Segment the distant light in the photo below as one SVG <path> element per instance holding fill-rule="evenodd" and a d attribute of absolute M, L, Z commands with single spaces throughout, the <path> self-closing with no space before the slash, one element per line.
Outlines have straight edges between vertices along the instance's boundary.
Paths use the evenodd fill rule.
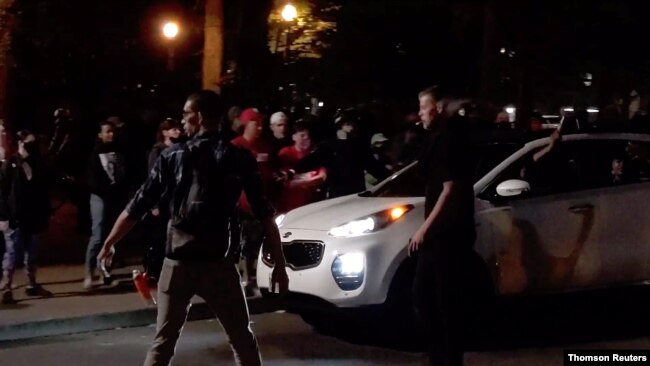
<path fill-rule="evenodd" d="M 590 87 L 592 85 L 592 81 L 584 81 L 584 84 L 586 87 Z"/>
<path fill-rule="evenodd" d="M 282 18 L 289 23 L 297 18 L 297 10 L 295 6 L 291 4 L 286 4 L 283 9 L 281 13 Z"/>
<path fill-rule="evenodd" d="M 509 57 L 512 58 L 516 55 L 516 52 L 514 51 L 510 51 L 508 54 Z"/>
<path fill-rule="evenodd" d="M 500 51 L 501 54 L 505 54 L 506 53 L 506 49 L 505 48 L 501 48 Z"/>
<path fill-rule="evenodd" d="M 305 110 L 310 110 L 310 107 L 305 107 Z"/>
<path fill-rule="evenodd" d="M 587 80 L 591 80 L 593 79 L 593 75 L 590 73 L 585 73 L 585 79 Z"/>
<path fill-rule="evenodd" d="M 517 109 L 516 108 L 514 105 L 509 105 L 504 108 L 504 109 L 508 115 L 508 122 L 512 123 L 515 122 L 517 117 L 516 114 Z"/>
<path fill-rule="evenodd" d="M 566 107 L 562 109 L 564 112 L 573 112 L 575 111 L 573 107 Z"/>
<path fill-rule="evenodd" d="M 542 118 L 547 119 L 557 119 L 561 117 L 562 116 L 556 115 L 542 115 Z"/>
<path fill-rule="evenodd" d="M 318 105 L 318 107 L 324 107 L 324 102 L 319 102 Z"/>
<path fill-rule="evenodd" d="M 285 89 L 281 86 L 279 86 L 278 89 L 279 91 L 283 91 Z"/>
<path fill-rule="evenodd" d="M 589 113 L 599 113 L 599 109 L 597 108 L 588 108 L 587 111 Z"/>
<path fill-rule="evenodd" d="M 163 29 L 163 34 L 166 38 L 171 39 L 175 39 L 179 32 L 179 27 L 177 23 L 173 22 L 168 22 L 164 24 Z"/>
<path fill-rule="evenodd" d="M 142 84 L 137 84 L 137 88 L 139 89 L 142 88 Z"/>

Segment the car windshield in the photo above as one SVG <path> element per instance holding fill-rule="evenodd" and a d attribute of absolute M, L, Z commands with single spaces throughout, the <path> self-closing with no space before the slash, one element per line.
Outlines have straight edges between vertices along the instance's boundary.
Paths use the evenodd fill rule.
<path fill-rule="evenodd" d="M 416 163 L 400 173 L 390 177 L 388 182 L 373 192 L 371 196 L 376 197 L 424 197 L 425 183 L 417 167 Z M 516 143 L 483 143 L 475 146 L 472 162 L 473 166 L 473 179 L 474 183 L 484 176 L 497 165 L 523 146 L 522 144 Z"/>

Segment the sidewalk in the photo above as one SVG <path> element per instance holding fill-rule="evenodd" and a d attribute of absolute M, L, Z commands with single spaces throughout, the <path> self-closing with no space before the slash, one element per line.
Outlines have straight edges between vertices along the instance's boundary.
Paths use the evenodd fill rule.
<path fill-rule="evenodd" d="M 16 273 L 14 296 L 17 303 L 10 305 L 0 305 L 0 342 L 15 340 L 95 331 L 125 327 L 143 326 L 155 323 L 156 309 L 147 305 L 134 288 L 131 275 L 133 269 L 140 269 L 140 265 L 115 269 L 112 274 L 115 280 L 111 286 L 103 286 L 89 292 L 82 290 L 83 265 L 53 266 L 40 268 L 38 278 L 43 287 L 54 294 L 49 298 L 35 298 L 24 295 L 26 279 L 22 271 Z M 189 316 L 189 320 L 198 320 L 212 317 L 212 313 L 200 298 L 195 298 Z M 274 306 L 260 298 L 249 298 L 250 313 L 257 313 L 275 310 Z"/>

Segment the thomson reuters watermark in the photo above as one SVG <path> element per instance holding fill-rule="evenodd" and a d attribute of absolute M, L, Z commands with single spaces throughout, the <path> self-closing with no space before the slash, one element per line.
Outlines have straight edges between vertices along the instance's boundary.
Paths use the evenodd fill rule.
<path fill-rule="evenodd" d="M 572 365 L 570 366 L 599 364 L 602 365 L 650 365 L 650 350 L 564 350 L 564 365 Z"/>

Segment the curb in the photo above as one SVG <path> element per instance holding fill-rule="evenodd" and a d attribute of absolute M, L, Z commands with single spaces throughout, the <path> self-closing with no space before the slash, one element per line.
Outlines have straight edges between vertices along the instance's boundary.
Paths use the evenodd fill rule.
<path fill-rule="evenodd" d="M 45 320 L 0 326 L 0 344 L 8 342 L 46 337 L 68 335 L 73 334 L 116 329 L 122 328 L 148 326 L 156 323 L 156 309 L 154 307 L 143 309 L 112 313 L 95 314 L 86 316 Z M 249 314 L 258 314 L 282 309 L 278 304 L 259 297 L 248 298 Z M 188 316 L 188 321 L 193 321 L 214 318 L 213 314 L 205 302 L 192 303 Z"/>

